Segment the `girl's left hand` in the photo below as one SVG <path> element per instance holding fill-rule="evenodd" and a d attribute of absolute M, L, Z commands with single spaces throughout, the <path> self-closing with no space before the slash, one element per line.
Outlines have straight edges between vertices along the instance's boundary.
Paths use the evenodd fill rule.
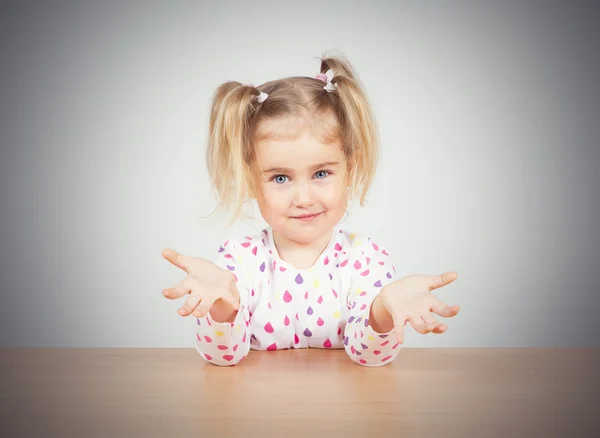
<path fill-rule="evenodd" d="M 404 326 L 408 321 L 418 333 L 425 334 L 432 332 L 438 334 L 444 332 L 447 328 L 446 324 L 441 324 L 432 316 L 431 311 L 443 317 L 453 317 L 459 312 L 460 306 L 449 306 L 432 295 L 430 291 L 447 285 L 457 278 L 457 272 L 447 272 L 440 275 L 410 275 L 385 286 L 379 294 L 383 305 L 393 319 L 396 336 L 401 344 L 404 340 Z"/>

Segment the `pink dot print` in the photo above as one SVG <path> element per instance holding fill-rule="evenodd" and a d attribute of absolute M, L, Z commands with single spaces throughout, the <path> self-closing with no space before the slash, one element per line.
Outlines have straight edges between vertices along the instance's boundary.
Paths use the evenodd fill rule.
<path fill-rule="evenodd" d="M 273 333 L 274 331 L 274 330 L 270 322 L 269 322 L 264 326 L 264 330 L 268 333 Z"/>

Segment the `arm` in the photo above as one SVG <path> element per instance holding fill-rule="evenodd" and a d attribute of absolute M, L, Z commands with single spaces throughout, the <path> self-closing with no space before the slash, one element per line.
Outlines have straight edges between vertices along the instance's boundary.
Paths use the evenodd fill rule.
<path fill-rule="evenodd" d="M 365 266 L 361 266 L 354 275 L 351 290 L 348 297 L 348 322 L 346 326 L 344 343 L 346 352 L 353 361 L 364 366 L 382 366 L 394 360 L 401 348 L 394 335 L 394 329 L 391 317 L 383 307 L 378 297 L 383 288 L 396 279 L 396 273 L 390 256 L 379 246 L 373 245 L 369 238 L 366 243 L 364 253 L 368 261 Z"/>
<path fill-rule="evenodd" d="M 211 363 L 222 366 L 230 366 L 238 363 L 247 356 L 250 348 L 250 338 L 248 300 L 247 288 L 243 282 L 239 266 L 234 261 L 237 257 L 237 242 L 229 239 L 222 247 L 223 251 L 220 251 L 215 264 L 228 272 L 231 272 L 231 291 L 233 295 L 239 297 L 240 305 L 239 311 L 234 309 L 227 303 L 221 300 L 217 300 L 207 315 L 197 319 L 195 347 L 199 354 L 205 359 Z"/>

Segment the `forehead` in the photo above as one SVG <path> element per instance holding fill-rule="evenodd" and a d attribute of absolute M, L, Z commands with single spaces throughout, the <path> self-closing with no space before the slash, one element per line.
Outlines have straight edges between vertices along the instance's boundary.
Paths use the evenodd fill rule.
<path fill-rule="evenodd" d="M 322 162 L 335 161 L 342 161 L 344 157 L 339 139 L 339 133 L 336 126 L 332 124 L 331 119 L 313 122 L 302 118 L 289 118 L 284 120 L 266 122 L 261 125 L 255 144 L 256 156 L 262 169 L 279 166 L 294 169 L 303 169 Z"/>
<path fill-rule="evenodd" d="M 344 156 L 341 148 L 338 143 L 323 143 L 312 135 L 309 131 L 301 132 L 295 139 L 281 140 L 266 140 L 261 142 L 256 145 L 256 155 L 260 168 L 264 170 L 274 167 L 284 167 L 290 169 L 302 170 L 310 168 L 316 164 L 328 162 L 343 162 Z"/>

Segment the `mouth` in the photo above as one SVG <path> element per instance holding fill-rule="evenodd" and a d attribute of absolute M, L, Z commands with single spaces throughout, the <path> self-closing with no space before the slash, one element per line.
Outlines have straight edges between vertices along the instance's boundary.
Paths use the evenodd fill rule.
<path fill-rule="evenodd" d="M 292 218 L 305 220 L 309 220 L 314 218 L 320 215 L 323 212 L 319 212 L 319 213 L 312 214 L 308 214 L 299 216 L 292 217 Z"/>

